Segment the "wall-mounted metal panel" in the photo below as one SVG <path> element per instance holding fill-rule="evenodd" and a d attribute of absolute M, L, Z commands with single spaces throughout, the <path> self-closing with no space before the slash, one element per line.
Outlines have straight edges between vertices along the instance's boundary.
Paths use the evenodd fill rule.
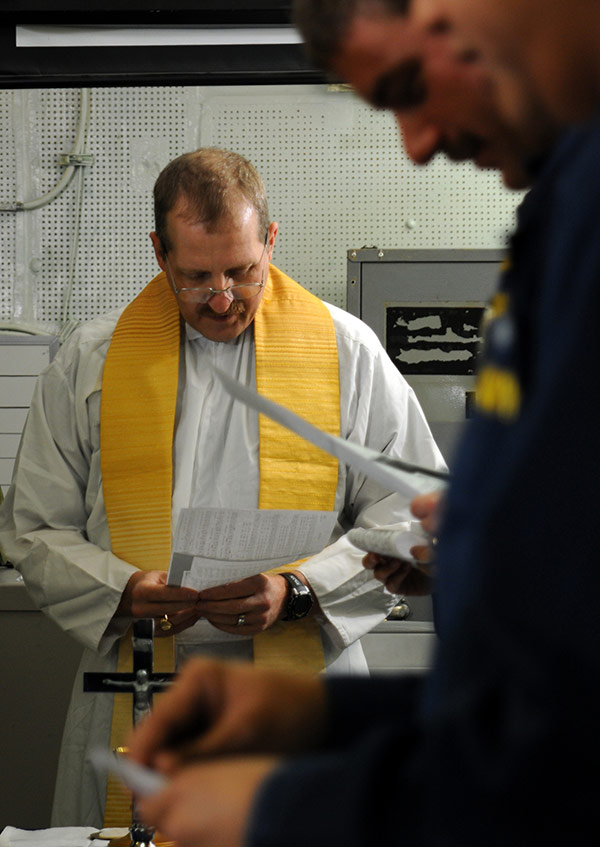
<path fill-rule="evenodd" d="M 480 325 L 487 302 L 495 289 L 503 254 L 501 250 L 409 250 L 364 249 L 348 251 L 348 308 L 373 328 L 396 366 L 416 392 L 437 442 L 447 461 L 451 464 L 453 449 L 462 426 L 469 414 L 475 383 L 476 362 L 481 342 Z"/>

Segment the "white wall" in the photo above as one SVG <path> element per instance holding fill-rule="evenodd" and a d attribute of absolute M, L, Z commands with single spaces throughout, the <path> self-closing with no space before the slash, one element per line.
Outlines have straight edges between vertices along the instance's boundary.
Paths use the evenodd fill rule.
<path fill-rule="evenodd" d="M 96 160 L 84 173 L 79 237 L 73 253 L 77 203 L 77 179 L 52 204 L 34 212 L 0 212 L 0 322 L 42 325 L 51 331 L 62 323 L 64 302 L 73 266 L 73 292 L 68 315 L 80 321 L 129 301 L 156 272 L 147 232 L 152 228 L 151 187 L 160 169 L 174 156 L 202 145 L 222 146 L 243 153 L 256 164 L 267 184 L 272 217 L 282 225 L 274 262 L 318 295 L 338 305 L 345 306 L 346 250 L 357 247 L 422 248 L 504 247 L 520 195 L 504 190 L 496 173 L 478 172 L 470 165 L 452 165 L 441 156 L 427 168 L 413 166 L 400 148 L 397 129 L 390 115 L 370 109 L 349 92 L 329 91 L 326 86 L 92 88 L 87 150 Z M 79 90 L 0 91 L 0 204 L 32 199 L 48 190 L 59 180 L 64 168 L 57 163 L 58 155 L 72 150 L 79 110 Z"/>

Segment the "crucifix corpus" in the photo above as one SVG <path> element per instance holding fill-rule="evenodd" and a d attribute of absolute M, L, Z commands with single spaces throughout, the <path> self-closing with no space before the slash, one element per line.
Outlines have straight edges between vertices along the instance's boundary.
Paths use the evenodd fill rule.
<path fill-rule="evenodd" d="M 154 619 L 141 619 L 134 622 L 132 630 L 133 668 L 132 672 L 96 673 L 88 672 L 84 674 L 83 685 L 84 692 L 128 693 L 133 695 L 132 713 L 134 726 L 151 710 L 153 694 L 165 690 L 173 681 L 175 674 L 154 672 L 153 666 L 154 656 Z M 135 801 L 132 801 L 132 823 L 130 829 L 132 847 L 139 847 L 152 844 L 154 830 L 146 828 L 137 818 Z"/>

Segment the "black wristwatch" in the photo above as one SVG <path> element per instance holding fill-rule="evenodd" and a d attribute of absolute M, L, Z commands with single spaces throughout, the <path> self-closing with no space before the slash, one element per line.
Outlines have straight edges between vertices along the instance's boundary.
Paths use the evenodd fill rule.
<path fill-rule="evenodd" d="M 297 620 L 306 616 L 311 610 L 313 603 L 312 595 L 309 588 L 293 573 L 286 572 L 279 574 L 288 582 L 289 588 L 286 609 L 286 613 L 282 620 Z"/>

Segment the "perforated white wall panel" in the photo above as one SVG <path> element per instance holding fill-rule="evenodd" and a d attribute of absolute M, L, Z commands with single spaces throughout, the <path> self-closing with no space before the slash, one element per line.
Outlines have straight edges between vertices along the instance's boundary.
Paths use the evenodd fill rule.
<path fill-rule="evenodd" d="M 0 146 L 1 152 L 0 181 L 0 202 L 9 198 L 14 198 L 16 189 L 16 159 L 14 139 L 12 131 L 14 113 L 12 92 L 3 92 L 0 96 Z M 0 313 L 4 319 L 11 313 L 12 305 L 12 282 L 15 272 L 16 216 L 9 214 L 0 214 Z"/>
<path fill-rule="evenodd" d="M 272 218 L 281 223 L 274 262 L 325 300 L 345 306 L 346 249 L 374 245 L 386 248 L 475 248 L 504 246 L 520 196 L 503 188 L 497 174 L 477 172 L 471 165 L 453 165 L 440 157 L 427 168 L 412 166 L 401 149 L 392 116 L 372 110 L 349 93 L 329 93 L 325 86 L 219 88 L 92 88 L 87 152 L 94 153 L 95 163 L 85 171 L 81 219 L 70 317 L 85 320 L 130 300 L 157 271 L 148 235 L 153 226 L 151 189 L 158 172 L 173 157 L 201 145 L 221 146 L 241 152 L 253 161 L 267 183 Z M 61 322 L 76 216 L 76 179 L 53 204 L 33 213 L 0 213 L 0 299 L 3 323 L 14 320 L 55 325 Z M 43 90 L 0 93 L 0 140 L 2 156 L 0 203 L 30 199 L 52 188 L 64 170 L 57 163 L 57 156 L 72 149 L 79 109 L 78 90 Z"/>

